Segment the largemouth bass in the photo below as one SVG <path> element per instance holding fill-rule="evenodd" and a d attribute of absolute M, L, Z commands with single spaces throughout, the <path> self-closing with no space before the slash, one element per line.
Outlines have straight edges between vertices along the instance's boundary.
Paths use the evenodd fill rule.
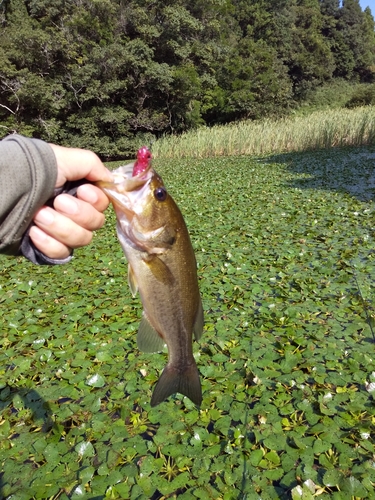
<path fill-rule="evenodd" d="M 128 261 L 128 282 L 133 296 L 139 291 L 143 307 L 142 318 L 137 335 L 137 344 L 139 349 L 145 352 L 154 352 L 161 351 L 166 343 L 168 350 L 168 362 L 161 375 L 152 394 L 151 406 L 155 406 L 162 402 L 169 396 L 178 392 L 188 397 L 197 405 L 201 405 L 202 395 L 198 369 L 193 354 L 192 344 L 193 334 L 197 341 L 203 332 L 203 310 L 198 285 L 195 256 L 183 217 L 178 207 L 167 191 L 161 178 L 151 166 L 151 155 L 147 148 L 140 148 L 136 162 L 119 168 L 113 171 L 114 183 L 102 182 L 97 183 L 110 199 L 116 212 L 118 238 Z"/>

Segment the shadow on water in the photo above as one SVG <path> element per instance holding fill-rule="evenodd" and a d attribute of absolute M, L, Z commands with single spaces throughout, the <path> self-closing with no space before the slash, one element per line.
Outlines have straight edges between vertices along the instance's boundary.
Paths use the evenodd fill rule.
<path fill-rule="evenodd" d="M 290 188 L 301 189 L 310 189 L 341 192 L 345 193 L 361 202 L 367 203 L 375 200 L 375 145 L 368 146 L 312 151 L 274 155 L 265 159 L 265 163 L 285 165 L 290 172 L 295 175 L 285 185 Z M 364 340 L 375 343 L 375 335 L 373 319 L 368 310 L 368 304 L 364 299 L 353 267 L 353 273 L 354 281 L 366 315 L 366 321 L 370 327 L 372 338 Z"/>
<path fill-rule="evenodd" d="M 11 417 L 16 418 L 17 414 L 22 410 L 30 410 L 30 415 L 27 420 L 32 423 L 39 432 L 47 433 L 53 428 L 55 424 L 52 417 L 52 412 L 49 405 L 36 390 L 20 389 L 15 387 L 5 386 L 0 392 L 0 416 L 5 420 Z M 4 474 L 4 468 L 0 469 L 0 499 L 5 499 L 8 495 L 4 489 L 7 483 L 7 479 Z M 15 439 L 18 437 L 16 434 L 9 437 L 9 439 Z M 19 478 L 19 486 L 22 487 L 22 478 Z M 16 401 L 20 404 L 15 403 Z"/>
<path fill-rule="evenodd" d="M 277 164 L 285 168 L 285 171 L 290 173 L 287 180 L 283 177 L 280 182 L 287 188 L 306 190 L 329 191 L 346 194 L 363 203 L 368 203 L 375 200 L 375 145 L 370 146 L 343 148 L 326 150 L 295 152 L 278 154 L 259 159 L 259 163 L 272 165 Z M 372 312 L 371 306 L 362 295 L 361 289 L 355 273 L 352 274 L 366 317 L 366 321 L 370 328 L 371 336 L 367 336 L 362 341 L 371 344 L 375 343 L 375 324 L 370 313 Z M 249 496 L 248 482 L 251 481 L 249 460 L 244 449 L 243 458 L 243 468 L 240 492 L 236 500 L 247 500 Z M 296 481 L 288 487 L 281 498 L 289 498 L 291 488 L 297 486 L 298 482 Z M 246 411 L 244 428 L 247 430 L 249 423 L 249 407 Z M 250 343 L 249 359 L 252 359 L 251 345 Z M 249 431 L 245 432 L 245 437 Z"/>
<path fill-rule="evenodd" d="M 270 156 L 263 163 L 277 163 L 286 166 L 291 173 L 295 173 L 296 177 L 287 182 L 288 187 L 300 189 L 315 189 L 345 192 L 362 202 L 367 202 L 375 199 L 375 146 L 324 150 L 287 153 Z"/>

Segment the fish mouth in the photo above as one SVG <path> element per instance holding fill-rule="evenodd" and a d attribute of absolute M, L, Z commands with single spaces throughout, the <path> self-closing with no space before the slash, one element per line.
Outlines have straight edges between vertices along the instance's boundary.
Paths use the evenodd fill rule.
<path fill-rule="evenodd" d="M 103 181 L 97 181 L 95 185 L 102 189 L 112 202 L 114 206 L 124 211 L 129 219 L 131 218 L 133 214 L 142 208 L 140 203 L 145 195 L 154 174 L 153 168 L 149 165 L 145 170 L 134 176 L 132 175 L 134 163 L 132 163 L 127 165 L 121 166 L 112 171 L 113 177 L 113 182 Z"/>
<path fill-rule="evenodd" d="M 149 164 L 145 170 L 134 176 L 132 175 L 133 169 L 133 163 L 127 165 L 121 166 L 112 171 L 113 177 L 113 182 L 103 181 L 97 181 L 95 184 L 108 194 L 113 191 L 126 195 L 127 192 L 132 192 L 141 188 L 150 182 L 153 174 L 152 166 Z"/>

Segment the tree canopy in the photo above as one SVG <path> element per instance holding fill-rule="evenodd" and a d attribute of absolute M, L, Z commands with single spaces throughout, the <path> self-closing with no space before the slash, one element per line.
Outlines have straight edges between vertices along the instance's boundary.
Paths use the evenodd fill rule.
<path fill-rule="evenodd" d="M 310 91 L 323 83 L 338 78 L 361 82 L 375 82 L 375 49 L 374 18 L 368 8 L 363 12 L 357 0 L 253 0 L 104 0 L 4 0 L 0 5 L 0 128 L 3 136 L 14 131 L 61 144 L 90 148 L 107 159 L 132 154 L 137 145 L 166 133 L 179 132 L 201 125 L 282 114 L 294 106 Z"/>

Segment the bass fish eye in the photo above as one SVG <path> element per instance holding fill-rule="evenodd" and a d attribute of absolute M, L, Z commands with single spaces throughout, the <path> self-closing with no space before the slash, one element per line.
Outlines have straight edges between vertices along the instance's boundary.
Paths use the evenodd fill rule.
<path fill-rule="evenodd" d="M 167 192 L 165 188 L 163 187 L 159 187 L 161 188 L 156 188 L 154 191 L 154 196 L 156 200 L 161 201 L 165 201 L 167 197 Z"/>

